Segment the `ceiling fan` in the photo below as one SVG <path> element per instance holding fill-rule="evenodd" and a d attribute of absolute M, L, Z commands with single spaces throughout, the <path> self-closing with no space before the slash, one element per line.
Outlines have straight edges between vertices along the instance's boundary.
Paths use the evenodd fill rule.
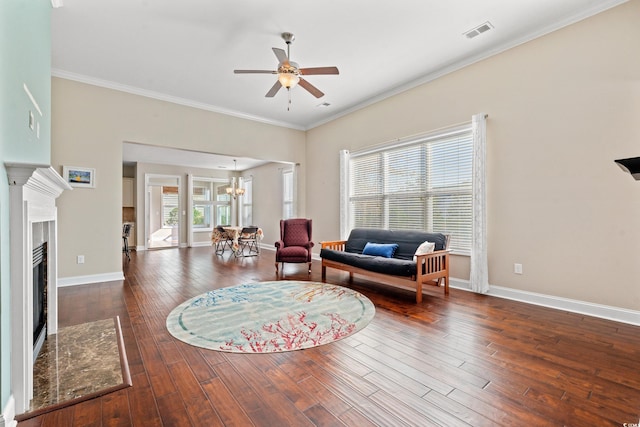
<path fill-rule="evenodd" d="M 272 48 L 274 53 L 279 61 L 277 70 L 234 70 L 234 74 L 278 74 L 278 79 L 270 90 L 267 92 L 266 97 L 274 97 L 282 86 L 289 90 L 298 84 L 310 93 L 317 98 L 324 96 L 324 93 L 300 76 L 315 75 L 335 75 L 339 74 L 338 68 L 334 66 L 327 67 L 299 68 L 298 64 L 290 60 L 290 46 L 295 39 L 294 34 L 287 32 L 280 34 L 287 46 L 287 52 L 279 48 Z"/>

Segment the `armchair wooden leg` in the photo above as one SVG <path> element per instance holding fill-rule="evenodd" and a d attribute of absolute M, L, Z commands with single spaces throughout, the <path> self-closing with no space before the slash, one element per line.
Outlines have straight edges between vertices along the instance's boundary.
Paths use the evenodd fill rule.
<path fill-rule="evenodd" d="M 311 273 L 311 270 L 312 264 L 310 261 L 308 264 L 308 275 L 312 274 Z"/>
<path fill-rule="evenodd" d="M 278 277 L 279 273 L 278 262 L 275 262 L 276 277 Z"/>
<path fill-rule="evenodd" d="M 321 276 L 322 280 L 325 280 L 326 278 L 326 266 L 323 265 L 321 269 Z"/>

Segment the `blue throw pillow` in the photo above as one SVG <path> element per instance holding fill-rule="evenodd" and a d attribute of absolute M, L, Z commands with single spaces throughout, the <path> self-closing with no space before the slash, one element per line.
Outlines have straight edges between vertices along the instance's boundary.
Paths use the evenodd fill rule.
<path fill-rule="evenodd" d="M 383 244 L 367 242 L 364 248 L 362 253 L 365 255 L 380 256 L 388 258 L 392 258 L 394 254 L 398 247 L 398 244 Z"/>

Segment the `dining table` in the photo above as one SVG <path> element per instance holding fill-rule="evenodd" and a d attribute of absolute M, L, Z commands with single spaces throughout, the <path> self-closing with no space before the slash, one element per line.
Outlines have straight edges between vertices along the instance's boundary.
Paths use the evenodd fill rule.
<path fill-rule="evenodd" d="M 216 244 L 224 240 L 231 240 L 231 249 L 234 255 L 238 256 L 241 251 L 239 243 L 239 239 L 242 235 L 242 230 L 246 227 L 240 226 L 222 226 L 223 232 L 221 232 L 218 228 L 214 228 L 212 235 L 212 244 Z M 263 231 L 259 226 L 256 233 L 256 241 L 262 240 L 264 236 Z"/>

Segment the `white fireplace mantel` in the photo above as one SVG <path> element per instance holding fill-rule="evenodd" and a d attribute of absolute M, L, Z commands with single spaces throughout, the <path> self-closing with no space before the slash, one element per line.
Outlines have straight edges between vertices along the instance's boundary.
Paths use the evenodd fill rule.
<path fill-rule="evenodd" d="M 57 333 L 57 211 L 55 200 L 65 190 L 72 190 L 71 186 L 49 165 L 16 163 L 5 163 L 9 184 L 10 206 L 11 312 L 11 391 L 15 400 L 15 412 L 19 414 L 25 412 L 33 395 L 33 237 L 33 223 L 43 223 L 43 239 L 48 242 L 47 278 L 47 334 Z"/>

